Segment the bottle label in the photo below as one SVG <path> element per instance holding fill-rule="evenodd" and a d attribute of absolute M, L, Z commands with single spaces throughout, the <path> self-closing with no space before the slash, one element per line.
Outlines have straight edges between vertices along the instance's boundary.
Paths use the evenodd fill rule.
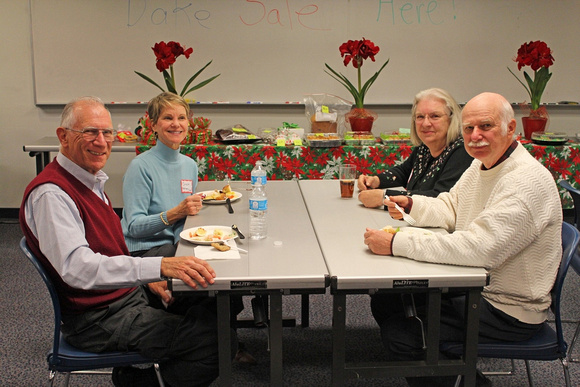
<path fill-rule="evenodd" d="M 267 181 L 267 176 L 251 176 L 251 183 L 252 185 L 256 185 L 256 182 L 259 178 L 263 186 L 266 185 Z"/>
<path fill-rule="evenodd" d="M 262 211 L 267 210 L 267 200 L 254 200 L 250 199 L 249 202 L 250 210 L 258 210 Z"/>

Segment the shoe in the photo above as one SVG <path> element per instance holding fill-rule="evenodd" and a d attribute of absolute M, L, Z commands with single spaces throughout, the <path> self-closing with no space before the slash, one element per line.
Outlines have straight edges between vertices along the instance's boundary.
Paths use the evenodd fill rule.
<path fill-rule="evenodd" d="M 238 348 L 238 350 L 234 358 L 234 361 L 240 363 L 244 364 L 253 365 L 257 364 L 257 362 L 255 358 L 245 349 L 245 345 L 243 343 L 239 343 Z"/>
<path fill-rule="evenodd" d="M 128 366 L 123 367 L 113 367 L 112 380 L 115 387 L 159 387 L 157 376 L 153 366 L 146 368 L 139 368 Z"/>

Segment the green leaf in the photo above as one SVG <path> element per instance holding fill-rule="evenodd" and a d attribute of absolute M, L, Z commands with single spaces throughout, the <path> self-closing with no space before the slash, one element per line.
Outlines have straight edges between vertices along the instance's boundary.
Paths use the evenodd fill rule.
<path fill-rule="evenodd" d="M 198 89 L 204 86 L 222 74 L 219 74 L 211 78 L 197 85 L 190 89 L 186 92 L 187 89 L 192 82 L 193 81 L 200 75 L 202 71 L 203 71 L 214 61 L 210 61 L 204 66 L 189 79 L 184 86 L 180 94 L 182 97 L 186 95 L 190 92 L 194 90 Z"/>
<path fill-rule="evenodd" d="M 164 70 L 163 73 L 164 79 L 167 87 L 167 91 L 172 93 L 177 94 L 176 90 L 175 89 L 174 82 L 172 78 L 166 70 Z"/>
<path fill-rule="evenodd" d="M 181 96 L 183 97 L 190 93 L 191 92 L 200 88 L 206 85 L 221 75 L 222 74 L 218 74 L 202 82 L 191 88 L 184 93 L 182 92 Z"/>
<path fill-rule="evenodd" d="M 355 100 L 357 107 L 362 101 L 358 92 L 356 88 L 344 75 L 339 73 L 332 69 L 329 65 L 325 63 L 325 65 L 332 73 L 325 70 L 325 72 L 344 86 L 351 94 Z"/>
<path fill-rule="evenodd" d="M 518 77 L 508 66 L 508 69 L 510 72 L 522 86 L 523 86 L 530 97 L 531 100 L 532 96 L 531 92 L 528 88 Z M 524 73 L 525 75 L 525 72 Z"/>
<path fill-rule="evenodd" d="M 157 87 L 162 91 L 166 91 L 165 90 L 149 77 L 139 72 L 135 71 L 134 72 L 145 80 L 152 84 L 153 85 Z"/>
<path fill-rule="evenodd" d="M 381 72 L 386 66 L 389 62 L 389 58 L 383 65 L 371 78 L 369 78 L 362 88 L 361 93 L 362 98 L 363 102 L 365 97 L 366 93 L 370 87 L 375 81 L 378 77 Z"/>

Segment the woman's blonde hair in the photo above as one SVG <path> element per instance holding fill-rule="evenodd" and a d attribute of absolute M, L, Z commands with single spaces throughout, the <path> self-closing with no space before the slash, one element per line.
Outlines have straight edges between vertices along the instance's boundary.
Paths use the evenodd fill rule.
<path fill-rule="evenodd" d="M 166 108 L 174 105 L 183 106 L 185 109 L 185 111 L 188 118 L 190 115 L 190 110 L 189 105 L 184 98 L 176 94 L 169 92 L 163 92 L 155 97 L 149 101 L 147 109 L 148 114 L 152 125 L 156 124 L 162 111 Z"/>

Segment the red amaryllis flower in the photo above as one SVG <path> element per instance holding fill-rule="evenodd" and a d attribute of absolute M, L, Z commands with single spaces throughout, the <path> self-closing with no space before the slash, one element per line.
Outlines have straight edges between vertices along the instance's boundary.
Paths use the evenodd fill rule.
<path fill-rule="evenodd" d="M 184 55 L 187 60 L 193 52 L 193 48 L 186 48 L 179 43 L 174 41 L 166 42 L 162 41 L 155 44 L 152 48 L 156 58 L 156 66 L 159 71 L 162 72 L 167 87 L 167 91 L 177 94 L 175 83 L 175 78 L 173 66 L 179 56 Z M 213 62 L 210 61 L 200 70 L 191 77 L 186 83 L 179 95 L 183 97 L 189 93 L 202 87 L 217 78 L 220 74 L 212 77 L 204 81 L 189 89 L 188 88 L 192 81 L 207 67 Z M 166 91 L 149 77 L 139 72 L 135 71 L 135 73 L 158 88 L 162 91 Z"/>
<path fill-rule="evenodd" d="M 549 68 L 553 63 L 554 59 L 551 54 L 551 50 L 544 41 L 532 41 L 528 43 L 525 43 L 518 49 L 517 56 L 515 60 L 518 65 L 518 70 L 525 66 L 530 66 L 535 71 L 542 67 Z"/>
<path fill-rule="evenodd" d="M 350 40 L 342 44 L 339 48 L 342 57 L 344 57 L 344 65 L 347 67 L 351 60 L 355 68 L 359 68 L 363 64 L 363 60 L 370 58 L 373 61 L 375 61 L 375 55 L 380 51 L 379 47 L 369 40 L 363 39 L 355 41 Z"/>
<path fill-rule="evenodd" d="M 352 61 L 354 67 L 357 68 L 358 78 L 358 88 L 353 85 L 344 75 L 333 70 L 329 65 L 325 63 L 326 68 L 331 71 L 324 71 L 344 86 L 346 87 L 353 97 L 357 108 L 364 108 L 364 99 L 367 91 L 390 60 L 387 60 L 379 70 L 363 85 L 361 79 L 361 69 L 364 60 L 369 58 L 375 62 L 375 56 L 381 49 L 371 41 L 364 38 L 361 40 L 349 40 L 341 45 L 339 48 L 344 65 L 347 66 Z"/>
<path fill-rule="evenodd" d="M 534 80 L 524 70 L 524 75 L 527 85 L 522 82 L 508 66 L 508 69 L 526 90 L 531 98 L 531 105 L 532 115 L 539 109 L 542 95 L 547 84 L 552 75 L 548 69 L 553 63 L 554 59 L 551 54 L 551 50 L 544 41 L 532 41 L 521 45 L 517 52 L 517 56 L 514 60 L 518 66 L 518 70 L 526 66 L 530 66 L 534 72 Z"/>

